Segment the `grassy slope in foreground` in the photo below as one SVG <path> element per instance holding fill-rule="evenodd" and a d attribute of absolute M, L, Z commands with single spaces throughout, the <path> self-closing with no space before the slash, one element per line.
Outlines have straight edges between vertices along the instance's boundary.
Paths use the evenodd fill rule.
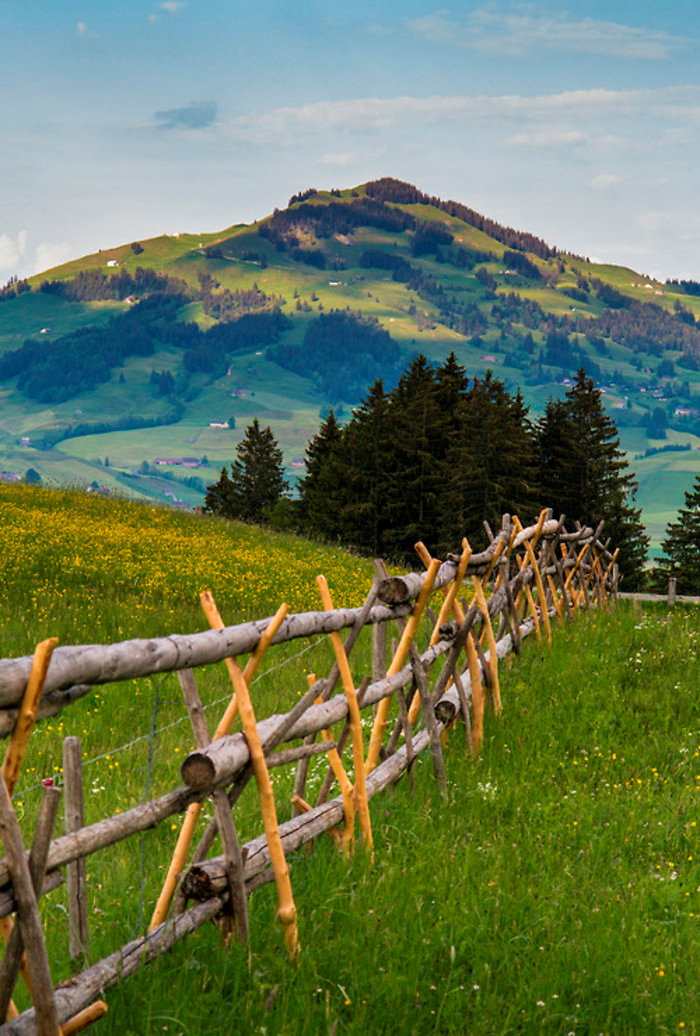
<path fill-rule="evenodd" d="M 222 951 L 215 928 L 206 927 L 162 961 L 106 996 L 110 1006 L 101 1033 L 218 1034 L 222 1029 L 287 1034 L 335 1031 L 348 1033 L 689 1032 L 698 1016 L 698 770 L 700 720 L 695 672 L 700 630 L 698 611 L 647 612 L 641 621 L 623 605 L 613 615 L 591 614 L 556 632 L 551 651 L 531 640 L 501 674 L 504 717 L 488 718 L 483 756 L 476 764 L 467 759 L 459 727 L 449 740 L 449 802 L 439 800 L 427 755 L 416 763 L 414 786 L 374 801 L 375 867 L 359 851 L 350 865 L 338 857 L 328 839 L 290 862 L 303 948 L 299 967 L 288 964 L 275 918 L 274 887 L 259 890 L 251 899 L 252 961 L 237 946 Z M 339 604 L 357 603 L 372 576 L 369 563 L 295 539 L 142 506 L 21 488 L 0 490 L 0 538 L 7 565 L 2 596 L 3 654 L 25 653 L 34 641 L 56 632 L 66 644 L 203 628 L 196 604 L 196 590 L 210 585 L 227 619 L 271 614 L 285 595 L 295 607 L 316 607 L 313 574 L 323 568 Z M 28 831 L 38 802 L 40 777 L 60 770 L 61 738 L 76 733 L 83 741 L 88 823 L 176 784 L 179 761 L 191 742 L 175 678 L 102 689 L 34 732 L 15 803 Z M 166 828 L 87 860 L 93 960 L 144 930 L 176 835 Z M 286 708 L 306 686 L 305 669 L 327 672 L 333 657 L 325 644 L 319 656 L 296 643 L 282 668 L 268 668 L 253 690 L 259 714 Z M 68 977 L 65 904 L 61 890 L 42 900 L 55 979 Z M 229 695 L 223 667 L 210 667 L 196 676 L 212 723 Z M 257 801 L 243 798 L 236 818 L 243 841 L 261 829 Z M 288 815 L 289 782 L 276 783 L 280 815 Z M 366 645 L 352 662 L 356 680 L 371 663 Z"/>

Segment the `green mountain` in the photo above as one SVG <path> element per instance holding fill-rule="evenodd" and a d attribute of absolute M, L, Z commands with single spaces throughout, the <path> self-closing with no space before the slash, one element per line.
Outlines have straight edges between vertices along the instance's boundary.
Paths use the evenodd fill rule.
<path fill-rule="evenodd" d="M 307 191 L 291 199 L 288 207 L 250 225 L 232 226 L 217 234 L 188 234 L 133 242 L 74 261 L 0 290 L 0 471 L 15 477 L 33 469 L 45 482 L 76 483 L 139 496 L 200 504 L 206 483 L 215 481 L 254 415 L 274 430 L 292 481 L 302 469 L 305 445 L 330 405 L 346 416 L 376 376 L 391 384 L 410 357 L 420 352 L 436 363 L 453 351 L 471 375 L 493 370 L 511 389 L 518 384 L 536 416 L 551 395 L 562 395 L 576 368 L 583 365 L 603 391 L 641 485 L 639 499 L 655 546 L 700 467 L 700 285 L 693 282 L 661 283 L 627 268 L 598 264 L 557 250 L 534 235 L 504 227 L 461 204 L 427 196 L 400 180 L 384 179 L 343 191 Z"/>

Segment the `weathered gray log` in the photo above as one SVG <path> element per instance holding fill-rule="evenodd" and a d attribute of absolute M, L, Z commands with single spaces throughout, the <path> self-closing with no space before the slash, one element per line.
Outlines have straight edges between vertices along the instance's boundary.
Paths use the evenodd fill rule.
<path fill-rule="evenodd" d="M 170 948 L 178 941 L 221 913 L 226 901 L 226 893 L 195 906 L 174 918 L 165 922 L 146 935 L 133 940 L 69 981 L 65 986 L 58 987 L 54 994 L 56 1012 L 60 1024 L 64 1024 L 91 1003 L 106 989 L 132 974 Z M 31 1009 L 0 1027 L 0 1036 L 35 1036 L 38 1020 L 35 1010 Z"/>
<path fill-rule="evenodd" d="M 69 924 L 69 954 L 72 962 L 80 958 L 88 959 L 89 949 L 88 916 L 87 905 L 87 879 L 85 858 L 83 857 L 68 864 L 66 871 Z M 84 802 L 81 743 L 78 737 L 66 737 L 63 744 L 64 802 L 65 830 L 67 835 L 84 827 Z"/>
<path fill-rule="evenodd" d="M 295 762 L 302 758 L 308 758 L 327 753 L 338 746 L 335 741 L 325 741 L 321 743 L 302 745 L 298 747 L 274 752 L 266 757 L 266 762 L 269 769 L 286 765 L 292 762 Z"/>
<path fill-rule="evenodd" d="M 342 797 L 338 797 L 316 807 L 311 812 L 302 814 L 280 825 L 280 834 L 286 856 L 326 830 L 342 822 L 344 815 Z M 192 866 L 183 879 L 183 888 L 190 899 L 204 899 L 225 889 L 225 877 L 222 857 L 215 857 Z M 398 780 L 409 762 L 409 748 L 404 744 L 400 749 L 376 767 L 365 781 L 369 800 L 379 791 Z M 270 859 L 265 836 L 261 835 L 244 846 L 246 852 L 245 871 L 247 883 L 269 866 Z M 428 730 L 422 730 L 414 735 L 412 745 L 413 751 L 417 756 L 429 746 Z M 504 658 L 513 648 L 509 633 L 497 646 L 498 658 Z M 534 622 L 529 618 L 521 625 L 520 634 L 523 640 L 534 632 Z M 459 709 L 459 692 L 453 687 L 442 697 Z M 465 694 L 470 691 L 470 677 L 467 669 L 461 676 Z"/>
<path fill-rule="evenodd" d="M 93 1001 L 100 991 L 133 973 L 141 966 L 169 948 L 178 940 L 219 914 L 224 908 L 227 897 L 223 892 L 166 922 L 144 937 L 134 940 L 72 980 L 69 986 L 57 989 L 55 996 L 59 1021 L 63 1023 Z M 280 832 L 286 854 L 323 831 L 341 822 L 343 815 L 342 797 L 281 825 Z M 267 842 L 264 834 L 244 847 L 248 853 L 245 863 L 246 885 L 249 890 L 258 883 L 267 881 L 270 875 Z M 367 778 L 367 791 L 370 798 L 379 790 L 398 779 L 405 768 L 407 752 L 405 746 L 378 767 Z M 31 1010 L 0 1028 L 0 1036 L 12 1034 L 34 1034 L 36 1027 L 35 1011 Z M 183 810 L 189 802 L 199 797 L 178 789 L 159 800 L 159 809 L 170 808 L 176 801 Z M 210 884 L 216 880 L 217 859 L 200 865 L 197 869 Z M 414 746 L 417 753 L 422 752 L 428 745 L 428 733 L 422 730 L 416 737 Z M 496 646 L 499 657 L 505 656 L 512 646 L 508 635 Z M 534 625 L 531 619 L 522 624 L 520 636 L 525 637 L 534 630 Z M 112 821 L 124 819 L 125 813 L 91 827 L 99 828 Z M 220 859 L 220 881 L 226 882 Z M 54 849 L 59 842 L 66 842 L 65 836 L 52 844 Z M 84 828 L 79 834 L 83 835 L 92 829 Z M 130 813 L 145 810 L 143 805 Z M 456 694 L 453 688 L 445 697 Z M 89 841 L 94 844 L 94 830 Z M 111 837 L 107 844 L 119 839 Z M 201 881 L 197 892 L 202 893 Z M 146 810 L 155 803 L 147 803 Z"/>
<path fill-rule="evenodd" d="M 38 897 L 43 884 L 48 850 L 60 803 L 61 793 L 59 788 L 51 786 L 44 788 L 29 858 L 29 870 L 35 895 Z M 6 946 L 0 965 L 0 1019 L 6 1018 L 12 995 L 19 973 L 24 952 L 24 945 L 20 926 L 15 923 Z"/>
<path fill-rule="evenodd" d="M 44 878 L 41 888 L 37 898 L 48 893 L 61 886 L 64 882 L 64 876 L 62 871 L 56 869 L 47 873 Z M 15 911 L 16 907 L 13 893 L 11 888 L 0 892 L 0 917 L 4 917 Z M 6 868 L 6 861 L 3 862 Z"/>
<path fill-rule="evenodd" d="M 183 762 L 181 772 L 185 783 L 195 791 L 208 791 L 214 786 L 230 784 L 249 759 L 248 747 L 242 732 L 215 740 L 207 749 L 190 753 Z M 344 694 L 335 696 L 327 702 L 311 706 L 301 718 L 287 731 L 286 736 L 289 740 L 301 738 L 329 727 L 347 716 L 347 700 Z M 411 680 L 412 674 L 410 664 L 396 674 L 368 687 L 364 704 L 372 704 L 388 696 Z M 274 715 L 258 723 L 259 733 L 264 744 L 283 718 L 278 715 Z M 420 657 L 430 662 L 449 649 L 450 642 L 439 642 Z"/>
<path fill-rule="evenodd" d="M 203 799 L 209 791 L 209 787 L 197 791 L 185 786 L 117 815 L 103 819 L 70 835 L 59 837 L 52 842 L 47 866 L 50 873 L 44 886 L 44 892 L 60 885 L 60 875 L 55 869 L 69 862 L 116 843 L 129 836 L 150 829 L 171 816 L 184 811 L 191 802 Z M 292 740 L 331 725 L 347 715 L 347 703 L 344 695 L 338 695 L 323 706 L 311 706 L 302 722 L 288 732 L 288 739 Z M 227 752 L 221 752 L 230 771 L 229 780 L 222 780 L 223 784 L 231 783 L 246 765 L 249 758 L 244 738 L 238 734 L 214 743 L 214 747 L 228 741 Z M 397 675 L 368 687 L 365 704 L 373 704 L 412 680 L 411 668 L 407 666 Z M 463 630 L 459 630 L 456 640 L 441 642 L 420 657 L 428 664 L 448 650 L 456 657 Z M 273 715 L 259 724 L 263 743 L 267 744 L 281 717 Z M 0 916 L 5 916 L 15 908 L 11 890 L 0 891 Z M 9 871 L 6 859 L 0 859 L 0 889 L 9 883 Z M 533 576 L 529 568 L 519 573 L 514 582 L 515 592 Z M 504 646 L 510 644 L 511 639 L 509 634 L 497 645 L 499 658 Z M 532 630 L 531 620 L 526 620 L 521 626 L 521 636 Z M 489 600 L 489 611 L 494 603 L 495 596 Z"/>
<path fill-rule="evenodd" d="M 326 801 L 330 792 L 335 776 L 331 766 L 329 765 L 321 785 L 317 800 L 317 805 Z M 338 738 L 337 748 L 339 756 L 342 758 L 343 753 L 351 733 L 350 721 L 348 716 L 345 722 Z M 363 707 L 365 695 L 370 683 L 370 677 L 366 675 L 356 692 L 357 701 L 360 709 Z"/>
<path fill-rule="evenodd" d="M 247 942 L 250 936 L 242 852 L 237 832 L 226 794 L 221 788 L 212 793 L 215 816 L 221 840 L 228 880 L 229 900 L 229 912 L 225 921 L 224 938 L 228 942 L 233 931 L 238 942 Z M 201 748 L 211 743 L 211 736 L 194 675 L 190 669 L 179 671 L 178 677 L 196 742 Z"/>
<path fill-rule="evenodd" d="M 409 651 L 414 679 L 419 692 L 422 708 L 423 723 L 429 734 L 431 752 L 435 777 L 443 797 L 447 797 L 447 786 L 445 766 L 440 737 L 440 727 L 436 718 L 431 702 L 430 690 L 425 670 L 420 659 L 415 643 L 411 642 Z"/>
<path fill-rule="evenodd" d="M 0 780 L 0 837 L 4 843 L 17 906 L 17 917 L 27 958 L 27 965 L 36 1007 L 36 1032 L 41 1036 L 58 1036 L 58 1024 L 54 994 L 47 952 L 32 880 L 19 826 L 4 778 Z"/>
<path fill-rule="evenodd" d="M 343 646 L 346 657 L 349 657 L 352 650 L 367 622 L 367 618 L 376 601 L 380 579 L 377 575 L 375 561 L 375 573 L 370 590 L 359 612 L 356 620 L 344 642 Z M 309 766 L 310 756 L 302 756 L 298 764 L 294 784 L 294 796 L 304 799 Z M 329 699 L 332 695 L 341 673 L 336 659 L 324 684 L 321 696 L 324 701 Z M 316 737 L 315 733 L 307 737 L 306 742 L 311 745 Z M 294 804 L 293 809 L 293 815 L 297 815 L 299 811 Z M 376 628 L 383 628 L 380 623 Z"/>
<path fill-rule="evenodd" d="M 190 802 L 202 800 L 206 793 L 197 793 L 186 787 L 180 787 L 156 799 L 140 804 L 125 812 L 106 818 L 72 833 L 61 836 L 53 840 L 50 847 L 47 865 L 49 871 L 115 843 L 134 834 L 156 826 L 169 817 L 186 809 Z M 0 889 L 10 882 L 10 873 L 7 859 L 0 859 Z M 4 895 L 0 899 L 0 916 L 4 916 L 13 909 L 12 898 Z"/>
<path fill-rule="evenodd" d="M 63 708 L 89 693 L 93 690 L 92 685 L 78 685 L 62 691 L 54 691 L 43 695 L 36 716 L 37 721 L 56 715 L 61 712 Z M 19 712 L 19 708 L 0 710 L 0 738 L 9 736 L 14 729 Z"/>
<path fill-rule="evenodd" d="M 283 848 L 286 856 L 325 831 L 343 822 L 344 814 L 342 796 L 328 802 L 317 806 L 311 812 L 302 814 L 280 825 L 279 829 Z M 222 888 L 222 857 L 217 857 L 203 862 L 186 874 L 183 880 L 183 887 L 189 897 L 205 899 L 217 893 L 217 889 Z M 406 768 L 406 751 L 402 749 L 381 764 L 367 777 L 366 784 L 368 799 L 398 779 Z M 247 853 L 245 867 L 247 881 L 268 868 L 270 860 L 266 837 L 262 835 L 246 844 Z M 416 736 L 414 743 L 416 754 L 421 752 L 428 746 L 428 734 L 424 731 Z"/>
<path fill-rule="evenodd" d="M 216 663 L 226 658 L 249 653 L 255 649 L 263 632 L 271 620 L 267 618 L 259 621 L 187 635 L 173 634 L 167 637 L 144 640 L 136 639 L 109 645 L 84 645 L 59 647 L 54 651 L 44 685 L 44 696 L 58 690 L 72 689 L 76 684 L 97 685 Z M 287 615 L 271 643 L 278 644 L 300 638 L 329 633 L 353 626 L 363 608 L 340 608 L 330 612 L 311 612 Z M 32 656 L 0 660 L 0 708 L 11 708 L 19 702 L 25 688 L 32 662 Z M 398 613 L 380 604 L 370 609 L 367 624 L 386 621 Z M 398 614 L 409 614 L 412 606 L 408 603 Z"/>

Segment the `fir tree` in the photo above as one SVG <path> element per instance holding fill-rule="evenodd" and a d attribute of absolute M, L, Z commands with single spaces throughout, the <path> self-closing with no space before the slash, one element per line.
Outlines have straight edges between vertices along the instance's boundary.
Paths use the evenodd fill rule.
<path fill-rule="evenodd" d="M 700 474 L 695 480 L 690 490 L 685 492 L 685 506 L 679 509 L 676 522 L 670 523 L 666 530 L 666 539 L 661 543 L 666 559 L 662 559 L 662 570 L 670 576 L 676 578 L 678 593 L 700 594 Z"/>
<path fill-rule="evenodd" d="M 339 470 L 340 464 L 337 453 L 342 437 L 342 430 L 332 409 L 327 418 L 321 425 L 318 432 L 309 442 L 305 452 L 306 474 L 299 484 L 299 498 L 296 505 L 297 516 L 303 530 L 325 539 L 336 539 L 338 532 L 338 490 L 342 487 Z"/>
<path fill-rule="evenodd" d="M 288 489 L 288 484 L 284 477 L 283 456 L 269 426 L 261 429 L 257 417 L 246 430 L 243 440 L 237 446 L 237 459 L 231 464 L 229 477 L 224 467 L 219 482 L 207 487 L 205 510 L 227 518 L 256 523 L 264 521 L 272 509 L 283 497 Z"/>
<path fill-rule="evenodd" d="M 384 532 L 384 552 L 393 557 L 412 556 L 415 542 L 424 539 L 431 550 L 436 548 L 437 509 L 443 474 L 441 462 L 444 458 L 443 426 L 449 415 L 442 415 L 435 372 L 423 354 L 415 358 L 401 377 L 390 398 L 390 423 L 386 454 L 381 468 L 387 505 L 391 513 L 391 520 Z"/>
<path fill-rule="evenodd" d="M 339 464 L 333 467 L 332 478 L 337 494 L 338 535 L 342 541 L 370 554 L 385 554 L 387 528 L 391 528 L 393 520 L 386 493 L 386 476 L 391 454 L 390 403 L 381 379 L 377 379 L 354 412 L 353 419 L 345 428 L 338 453 Z"/>
<path fill-rule="evenodd" d="M 525 405 L 519 393 L 513 398 L 506 390 L 502 382 L 488 371 L 483 379 L 476 378 L 459 403 L 456 414 L 457 421 L 448 453 L 449 476 L 442 495 L 440 513 L 441 549 L 456 551 L 465 534 L 475 547 L 483 540 L 483 521 L 487 520 L 491 526 L 500 526 L 503 513 L 517 513 L 525 524 L 536 508 L 538 497 L 538 484 L 534 455 L 534 440 Z"/>
<path fill-rule="evenodd" d="M 636 588 L 642 581 L 648 541 L 641 519 L 641 510 L 632 505 L 638 486 L 621 449 L 616 425 L 603 408 L 600 393 L 582 368 L 578 370 L 573 385 L 563 401 L 551 401 L 538 427 L 538 443 L 543 500 L 558 513 L 564 513 L 571 524 L 576 520 L 595 527 L 602 518 L 605 522 L 603 538 L 610 538 L 612 548 L 619 547 L 618 564 L 629 588 Z"/>

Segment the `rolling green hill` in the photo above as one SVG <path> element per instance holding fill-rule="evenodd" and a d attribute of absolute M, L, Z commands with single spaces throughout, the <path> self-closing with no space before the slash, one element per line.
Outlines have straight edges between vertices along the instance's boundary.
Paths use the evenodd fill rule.
<path fill-rule="evenodd" d="M 561 395 L 574 371 L 583 364 L 600 386 L 639 478 L 641 503 L 654 548 L 700 467 L 700 300 L 695 283 L 659 283 L 637 272 L 562 253 L 531 234 L 505 228 L 460 204 L 427 197 L 406 183 L 385 179 L 344 191 L 311 191 L 294 197 L 287 208 L 250 225 L 232 226 L 219 233 L 178 235 L 131 243 L 68 263 L 0 292 L 0 471 L 19 477 L 32 467 L 46 483 L 72 483 L 191 505 L 201 502 L 205 485 L 217 478 L 253 416 L 270 425 L 282 447 L 291 480 L 299 473 L 307 440 L 330 405 L 346 415 L 376 375 L 390 382 L 417 351 L 438 363 L 452 351 L 472 376 L 492 368 L 510 389 L 518 384 L 536 416 L 551 395 Z"/>

